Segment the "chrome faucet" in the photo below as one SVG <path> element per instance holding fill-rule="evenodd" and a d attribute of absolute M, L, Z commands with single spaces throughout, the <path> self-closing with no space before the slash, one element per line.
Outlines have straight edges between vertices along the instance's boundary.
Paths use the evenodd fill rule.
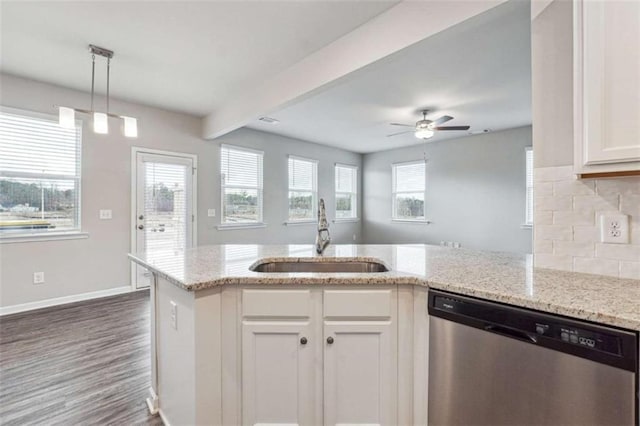
<path fill-rule="evenodd" d="M 316 238 L 316 252 L 321 255 L 330 242 L 329 225 L 327 220 L 326 215 L 324 200 L 322 198 L 319 200 L 318 217 L 318 228 Z"/>

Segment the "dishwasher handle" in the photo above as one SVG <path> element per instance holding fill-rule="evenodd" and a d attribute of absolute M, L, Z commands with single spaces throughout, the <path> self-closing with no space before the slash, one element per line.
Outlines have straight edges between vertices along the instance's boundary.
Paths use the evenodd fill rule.
<path fill-rule="evenodd" d="M 499 325 L 493 324 L 489 324 L 484 327 L 484 330 L 505 336 L 514 338 L 536 344 L 537 340 L 536 336 L 531 335 L 523 331 Z"/>

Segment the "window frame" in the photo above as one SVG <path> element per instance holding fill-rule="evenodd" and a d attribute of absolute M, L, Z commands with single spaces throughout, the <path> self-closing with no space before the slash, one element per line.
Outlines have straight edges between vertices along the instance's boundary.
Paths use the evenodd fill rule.
<path fill-rule="evenodd" d="M 392 198 L 391 203 L 391 219 L 393 222 L 418 223 L 424 223 L 429 224 L 430 222 L 426 216 L 426 184 L 427 178 L 426 167 L 427 161 L 423 159 L 419 160 L 393 163 L 391 165 L 392 182 L 391 195 Z M 406 166 L 414 165 L 418 164 L 423 164 L 425 171 L 424 176 L 425 176 L 423 192 L 424 201 L 424 217 L 415 219 L 401 217 L 397 217 L 396 200 L 398 194 L 412 194 L 421 191 L 397 191 L 396 168 L 400 166 Z"/>
<path fill-rule="evenodd" d="M 312 212 L 316 212 L 318 209 L 318 202 L 319 198 L 318 193 L 318 160 L 289 154 L 287 157 L 287 192 L 286 203 L 287 217 L 286 224 L 292 224 L 315 223 L 316 219 L 315 217 L 302 219 L 292 219 L 290 215 L 290 196 L 291 192 L 312 192 L 312 204 L 311 208 Z M 303 190 L 303 191 L 292 189 L 290 185 L 289 164 L 290 160 L 308 162 L 312 164 L 312 191 Z"/>
<path fill-rule="evenodd" d="M 221 203 L 220 216 L 220 223 L 217 227 L 218 230 L 243 229 L 250 228 L 261 228 L 266 226 L 263 220 L 264 216 L 263 192 L 264 190 L 264 151 L 254 149 L 236 145 L 225 144 L 221 144 L 219 154 L 220 154 L 219 165 L 220 169 L 219 173 L 220 181 L 220 199 Z M 258 177 L 258 186 L 246 185 L 225 185 L 226 178 L 222 169 L 223 153 L 225 149 L 231 151 L 244 152 L 258 155 L 260 159 L 260 172 L 262 175 Z M 244 222 L 225 222 L 225 189 L 229 188 L 236 189 L 251 189 L 257 191 L 257 204 L 259 213 L 257 220 Z"/>
<path fill-rule="evenodd" d="M 358 212 L 359 214 L 358 203 L 358 175 L 359 169 L 357 165 L 353 165 L 341 163 L 334 163 L 334 222 L 343 222 L 358 221 L 359 219 Z M 338 168 L 353 169 L 353 192 L 338 191 L 336 183 Z M 338 218 L 338 211 L 337 206 L 339 194 L 343 195 L 347 194 L 350 195 L 352 203 L 352 209 L 353 215 L 349 217 L 344 217 Z"/>
<path fill-rule="evenodd" d="M 72 175 L 65 175 L 49 173 L 44 173 L 0 171 L 0 178 L 11 178 L 65 180 L 74 182 L 75 197 L 73 221 L 74 227 L 53 230 L 43 229 L 30 229 L 8 232 L 0 232 L 0 243 L 35 241 L 43 241 L 88 238 L 89 234 L 82 231 L 82 153 L 83 123 L 82 119 L 75 119 L 75 157 L 74 164 L 76 172 Z M 58 117 L 54 115 L 0 105 L 0 113 L 4 113 L 37 120 L 52 122 L 58 125 Z"/>
<path fill-rule="evenodd" d="M 534 178 L 533 180 L 534 166 L 533 147 L 525 147 L 525 211 L 523 227 L 528 228 L 532 228 L 534 224 Z M 531 179 L 528 179 L 530 175 Z"/>

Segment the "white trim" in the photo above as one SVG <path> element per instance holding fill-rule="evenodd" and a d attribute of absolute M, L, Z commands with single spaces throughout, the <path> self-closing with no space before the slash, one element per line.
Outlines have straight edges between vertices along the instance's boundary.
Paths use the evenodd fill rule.
<path fill-rule="evenodd" d="M 338 218 L 340 219 L 335 219 L 331 222 L 336 223 L 355 223 L 360 221 L 360 218 Z"/>
<path fill-rule="evenodd" d="M 400 223 L 405 223 L 424 224 L 429 224 L 433 223 L 429 220 L 423 219 L 410 220 L 412 219 L 393 219 L 390 221 Z"/>
<path fill-rule="evenodd" d="M 427 163 L 427 159 L 418 160 L 403 162 L 391 163 L 392 190 L 391 195 L 392 196 L 391 203 L 391 222 L 431 223 L 426 217 L 423 219 L 409 219 L 398 217 L 396 210 L 396 198 L 397 194 L 415 193 L 420 191 L 396 191 L 396 167 L 401 166 L 407 166 L 411 165 L 424 164 L 425 170 L 424 190 L 422 191 L 424 199 L 424 208 L 423 206 L 425 217 L 427 213 L 427 172 L 426 167 Z"/>
<path fill-rule="evenodd" d="M 0 237 L 0 244 L 20 243 L 65 240 L 85 239 L 89 238 L 89 232 L 71 231 L 69 232 L 47 233 L 20 234 L 13 236 L 6 234 Z"/>
<path fill-rule="evenodd" d="M 21 304 L 0 307 L 0 316 L 23 312 L 27 311 L 77 302 L 107 297 L 132 292 L 131 286 L 123 286 L 114 288 L 92 292 L 84 293 L 68 296 L 66 296 Z"/>
<path fill-rule="evenodd" d="M 158 413 L 161 419 L 164 426 L 171 426 L 170 422 L 167 419 L 162 410 L 163 409 L 158 409 Z"/>
<path fill-rule="evenodd" d="M 288 158 L 298 160 L 310 162 L 317 164 L 319 163 L 319 160 L 314 159 L 306 157 L 299 156 L 290 154 L 288 154 Z"/>
<path fill-rule="evenodd" d="M 244 151 L 264 156 L 264 151 L 259 150 L 242 146 L 235 145 L 231 144 L 220 144 L 220 149 L 224 149 L 237 150 Z"/>
<path fill-rule="evenodd" d="M 191 188 L 192 212 L 191 239 L 193 247 L 197 246 L 197 228 L 198 222 L 197 205 L 197 182 L 198 158 L 196 154 L 192 154 L 172 151 L 152 149 L 143 147 L 132 146 L 131 151 L 131 191 L 130 234 L 130 251 L 135 253 L 137 245 L 137 238 L 135 230 L 137 211 L 136 212 L 137 202 L 137 160 L 138 154 L 146 154 L 167 156 L 190 159 L 193 167 Z M 130 285 L 132 290 L 139 290 L 136 286 L 136 265 L 131 260 L 130 265 Z"/>
<path fill-rule="evenodd" d="M 233 230 L 246 229 L 260 228 L 264 228 L 268 225 L 262 222 L 258 223 L 252 223 L 248 223 L 244 224 L 240 223 L 231 223 L 218 225 L 216 228 L 221 231 Z"/>
<path fill-rule="evenodd" d="M 315 220 L 311 219 L 312 220 L 299 220 L 297 221 L 293 220 L 285 221 L 283 224 L 287 226 L 304 225 L 311 225 L 317 223 Z"/>

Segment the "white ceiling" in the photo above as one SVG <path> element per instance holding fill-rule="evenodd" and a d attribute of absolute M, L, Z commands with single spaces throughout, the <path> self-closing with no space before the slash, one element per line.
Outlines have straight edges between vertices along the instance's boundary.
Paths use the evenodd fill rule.
<path fill-rule="evenodd" d="M 393 6 L 398 1 L 313 1 L 309 0 L 285 1 L 5 1 L 0 2 L 1 54 L 0 71 L 81 90 L 90 90 L 90 56 L 85 48 L 91 43 L 114 50 L 116 55 L 112 61 L 111 95 L 118 98 L 203 116 L 216 109 L 236 93 L 282 71 Z M 97 66 L 98 90 L 103 93 L 104 68 L 100 62 Z"/>
<path fill-rule="evenodd" d="M 455 118 L 445 125 L 471 125 L 470 131 L 479 131 L 488 128 L 494 131 L 531 124 L 530 1 L 513 0 L 439 33 L 349 75 L 319 93 L 268 115 L 281 120 L 279 125 L 271 125 L 256 121 L 248 127 L 337 147 L 357 152 L 364 153 L 423 143 L 411 133 L 389 138 L 385 135 L 404 130 L 387 124 L 393 122 L 412 124 L 420 118 L 419 110 L 427 108 L 435 111 L 428 117 L 435 118 L 447 113 Z M 467 132 L 439 132 L 429 142 L 435 142 L 467 135 Z"/>

